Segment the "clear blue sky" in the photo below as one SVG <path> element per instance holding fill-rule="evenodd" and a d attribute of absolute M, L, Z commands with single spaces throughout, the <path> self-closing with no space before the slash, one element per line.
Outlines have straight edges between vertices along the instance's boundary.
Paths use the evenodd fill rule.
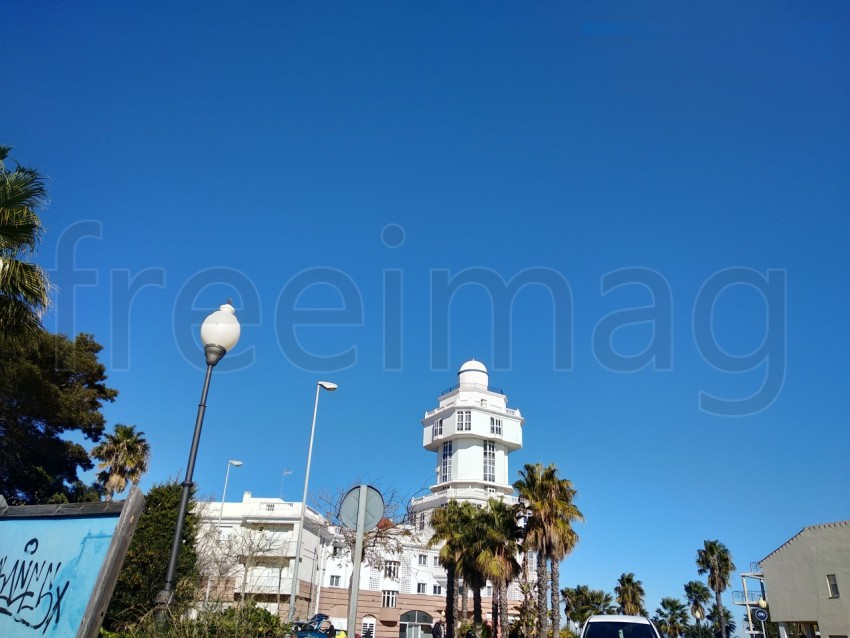
<path fill-rule="evenodd" d="M 229 499 L 243 493 L 299 499 L 302 490 L 315 381 L 333 380 L 341 390 L 321 396 L 310 492 L 366 481 L 413 496 L 433 480 L 434 457 L 421 449 L 421 418 L 469 357 L 481 360 L 525 417 L 524 448 L 510 459 L 513 474 L 525 463 L 554 463 L 574 484 L 587 522 L 577 527 L 582 541 L 562 567 L 562 582 L 612 590 L 621 572 L 632 571 L 645 585 L 649 610 L 697 576 L 693 557 L 705 538 L 722 540 L 741 569 L 760 559 L 805 526 L 848 518 L 848 215 L 850 160 L 850 6 L 846 2 L 594 3 L 156 3 L 7 3 L 0 28 L 5 44 L 1 142 L 15 146 L 13 157 L 48 174 L 52 201 L 43 216 L 49 231 L 39 256 L 58 286 L 51 330 L 94 333 L 119 399 L 106 410 L 110 424 L 133 423 L 147 434 L 154 456 L 143 487 L 182 475 L 204 374 L 197 328 L 204 315 L 232 296 L 244 328 L 241 341 L 215 371 L 196 473 L 200 495 L 220 497 L 228 457 L 246 462 L 230 475 Z M 529 285 L 499 296 L 496 281 Z"/>

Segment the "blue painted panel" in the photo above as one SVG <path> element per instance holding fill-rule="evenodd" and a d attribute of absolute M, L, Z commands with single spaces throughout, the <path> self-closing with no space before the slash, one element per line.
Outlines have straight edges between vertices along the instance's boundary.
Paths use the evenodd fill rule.
<path fill-rule="evenodd" d="M 76 635 L 113 536 L 119 516 L 105 516 L 71 518 L 15 519 L 0 521 L 0 635 L 4 638 L 34 638 L 39 635 L 53 638 L 72 638 Z"/>

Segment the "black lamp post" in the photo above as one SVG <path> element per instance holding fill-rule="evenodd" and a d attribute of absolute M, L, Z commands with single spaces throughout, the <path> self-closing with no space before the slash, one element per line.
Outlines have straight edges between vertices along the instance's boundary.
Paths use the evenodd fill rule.
<path fill-rule="evenodd" d="M 207 367 L 201 398 L 199 405 L 185 478 L 182 484 L 181 499 L 164 586 L 157 595 L 155 601 L 159 606 L 159 619 L 164 619 L 165 612 L 172 601 L 175 587 L 177 562 L 190 495 L 193 484 L 192 480 L 202 427 L 210 381 L 213 368 L 229 350 L 235 346 L 240 336 L 240 326 L 235 316 L 235 310 L 229 301 L 204 320 L 200 332 L 205 351 Z"/>

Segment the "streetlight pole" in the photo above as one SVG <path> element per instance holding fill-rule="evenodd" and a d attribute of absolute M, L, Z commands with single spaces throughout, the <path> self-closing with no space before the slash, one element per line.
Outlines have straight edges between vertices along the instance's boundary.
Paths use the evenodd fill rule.
<path fill-rule="evenodd" d="M 194 431 L 185 478 L 182 484 L 181 498 L 164 586 L 157 595 L 155 601 L 160 607 L 157 614 L 160 621 L 164 620 L 166 612 L 172 601 L 175 587 L 177 562 L 191 490 L 194 485 L 192 481 L 206 406 L 206 401 L 213 368 L 238 341 L 240 334 L 240 326 L 235 316 L 235 310 L 229 301 L 218 310 L 212 313 L 203 322 L 200 332 L 201 340 L 204 346 L 207 368 L 195 424 Z"/>
<path fill-rule="evenodd" d="M 289 604 L 288 621 L 291 622 L 295 613 L 298 585 L 298 576 L 305 518 L 306 507 L 313 443 L 320 390 L 324 389 L 329 392 L 335 391 L 339 387 L 334 383 L 320 380 L 317 384 L 308 451 L 303 494 L 300 512 L 299 524 L 296 547 Z"/>
<path fill-rule="evenodd" d="M 222 499 L 218 523 L 218 531 L 220 536 L 221 530 L 223 511 L 226 493 L 227 486 L 229 477 L 229 473 L 231 466 L 237 467 L 241 467 L 243 465 L 243 461 L 239 460 L 229 460 L 228 462 L 225 481 L 222 494 Z"/>

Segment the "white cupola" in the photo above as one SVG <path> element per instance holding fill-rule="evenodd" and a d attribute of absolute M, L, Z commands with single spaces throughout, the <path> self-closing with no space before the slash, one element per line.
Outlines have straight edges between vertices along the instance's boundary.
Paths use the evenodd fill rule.
<path fill-rule="evenodd" d="M 485 390 L 488 386 L 488 375 L 486 367 L 482 363 L 472 359 L 462 365 L 458 373 L 459 386 L 479 386 Z"/>

